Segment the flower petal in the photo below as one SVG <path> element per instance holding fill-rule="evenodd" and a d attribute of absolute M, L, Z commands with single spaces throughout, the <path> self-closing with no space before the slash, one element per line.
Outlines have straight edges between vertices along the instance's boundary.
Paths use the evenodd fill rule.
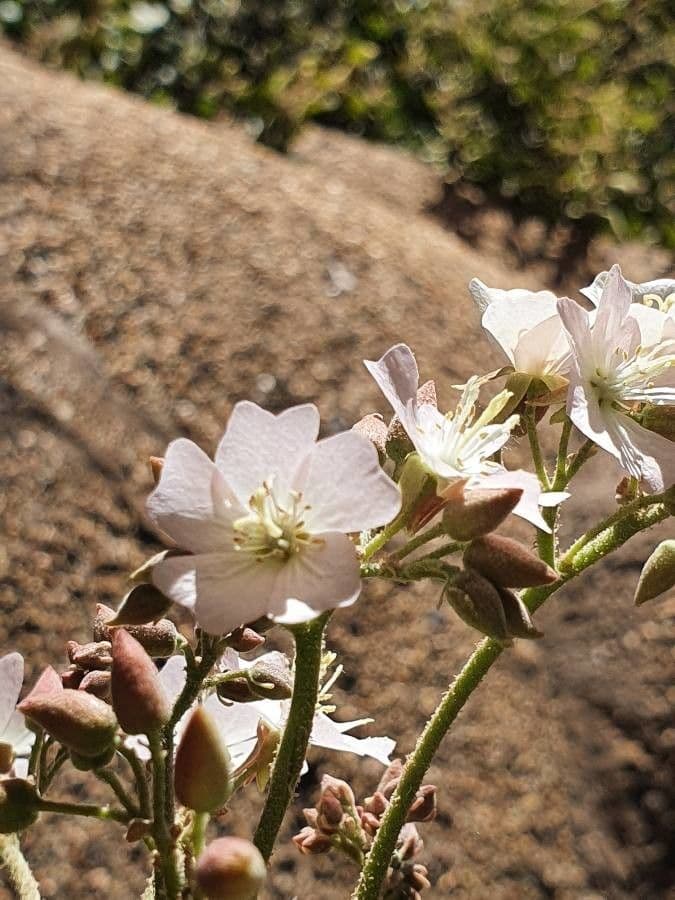
<path fill-rule="evenodd" d="M 185 438 L 172 441 L 167 450 L 159 483 L 147 501 L 147 512 L 153 522 L 182 548 L 192 552 L 210 552 L 231 541 L 231 520 L 242 514 L 239 505 L 216 466 L 197 445 Z"/>
<path fill-rule="evenodd" d="M 506 488 L 520 488 L 523 492 L 522 497 L 512 512 L 527 520 L 541 530 L 550 533 L 551 530 L 541 515 L 539 506 L 554 506 L 571 496 L 564 492 L 550 492 L 542 493 L 541 486 L 535 474 L 522 470 L 509 471 L 505 470 L 494 475 L 484 476 L 476 480 L 476 487 L 479 480 L 481 487 L 493 489 Z"/>
<path fill-rule="evenodd" d="M 411 350 L 407 345 L 401 343 L 391 347 L 378 361 L 364 360 L 364 364 L 382 391 L 414 443 L 415 439 L 415 412 L 419 382 L 419 373 L 415 358 Z"/>
<path fill-rule="evenodd" d="M 310 740 L 310 744 L 327 749 L 350 752 L 362 757 L 370 757 L 387 766 L 391 761 L 390 757 L 396 742 L 388 737 L 373 737 L 357 738 L 344 732 L 356 726 L 361 722 L 341 723 L 335 723 L 326 714 L 320 713 L 315 716 Z"/>
<path fill-rule="evenodd" d="M 672 441 L 656 433 L 642 427 L 628 416 L 617 413 L 608 424 L 609 432 L 618 451 L 618 456 L 623 467 L 629 474 L 639 479 L 654 493 L 663 491 L 675 484 L 675 446 Z"/>
<path fill-rule="evenodd" d="M 0 740 L 11 719 L 16 707 L 23 682 L 24 672 L 24 660 L 20 653 L 12 652 L 0 657 Z"/>
<path fill-rule="evenodd" d="M 521 342 L 529 343 L 527 338 L 532 329 L 549 319 L 558 320 L 558 325 L 561 330 L 556 308 L 556 298 L 552 294 L 544 299 L 534 299 L 530 296 L 524 297 L 498 299 L 491 303 L 484 312 L 482 319 L 482 325 L 504 351 L 510 361 L 515 364 L 515 351 Z M 529 371 L 524 368 L 519 371 Z M 562 350 L 566 349 L 564 344 Z"/>
<path fill-rule="evenodd" d="M 317 535 L 318 545 L 292 557 L 280 570 L 274 589 L 275 607 L 270 613 L 275 621 L 286 624 L 297 623 L 310 620 L 326 610 L 351 605 L 358 598 L 361 589 L 360 568 L 354 544 L 342 533 L 330 532 Z"/>
<path fill-rule="evenodd" d="M 334 531 L 349 533 L 368 529 L 389 523 L 399 512 L 401 502 L 399 489 L 380 467 L 377 451 L 368 439 L 354 431 L 347 431 L 318 442 L 307 456 L 293 481 L 293 488 L 302 493 L 303 500 L 309 507 L 304 520 L 311 533 Z"/>
<path fill-rule="evenodd" d="M 236 404 L 230 417 L 226 431 L 216 451 L 215 463 L 243 505 L 247 504 L 252 494 L 267 480 L 274 476 L 275 485 L 282 493 L 287 490 L 295 470 L 314 444 L 318 436 L 320 421 L 319 412 L 313 404 L 297 406 L 275 415 L 248 401 L 243 401 Z"/>
<path fill-rule="evenodd" d="M 224 552 L 168 558 L 156 565 L 153 571 L 153 583 L 175 602 L 193 611 L 199 625 L 211 634 L 227 634 L 237 627 L 269 613 L 279 565 L 276 561 L 258 561 L 248 553 Z"/>
<path fill-rule="evenodd" d="M 484 313 L 491 304 L 501 301 L 517 302 L 523 300 L 532 300 L 543 303 L 555 303 L 556 297 L 552 292 L 548 291 L 533 292 L 526 289 L 515 289 L 505 290 L 497 288 L 491 288 L 475 277 L 469 284 L 469 290 L 480 312 Z"/>

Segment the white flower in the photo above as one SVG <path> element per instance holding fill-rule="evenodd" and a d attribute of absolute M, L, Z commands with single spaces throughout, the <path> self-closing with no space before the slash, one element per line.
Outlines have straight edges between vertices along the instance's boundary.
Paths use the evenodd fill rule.
<path fill-rule="evenodd" d="M 469 283 L 469 289 L 482 315 L 481 324 L 501 349 L 516 372 L 526 374 L 543 380 L 551 391 L 565 383 L 565 377 L 570 364 L 569 348 L 561 321 L 557 311 L 557 297 L 550 291 L 532 292 L 520 289 L 506 290 L 490 288 L 476 278 Z"/>
<path fill-rule="evenodd" d="M 675 316 L 675 278 L 663 278 L 643 283 L 634 283 L 624 279 L 624 282 L 630 290 L 631 301 Z M 581 289 L 581 293 L 585 295 L 593 304 L 597 306 L 609 279 L 611 272 L 603 271 L 596 276 L 591 285 Z"/>
<path fill-rule="evenodd" d="M 262 720 L 273 729 L 283 731 L 291 701 L 264 700 L 224 705 L 213 692 L 204 702 L 204 706 L 217 722 L 232 759 L 233 766 L 237 767 L 247 759 L 256 744 L 258 723 Z M 370 757 L 385 765 L 389 764 L 395 741 L 387 737 L 372 737 L 358 738 L 346 733 L 361 725 L 368 724 L 373 720 L 365 719 L 338 723 L 323 712 L 317 710 L 309 741 L 310 745 L 335 750 L 350 752 L 363 757 Z M 175 702 L 185 683 L 185 658 L 179 655 L 170 658 L 159 674 L 160 680 L 171 701 Z M 228 650 L 220 666 L 229 669 L 248 668 L 258 661 L 277 656 L 274 652 L 265 654 L 255 660 L 249 661 L 242 659 L 233 651 Z M 147 760 L 150 756 L 146 739 L 142 736 L 126 738 L 127 745 L 133 748 L 141 759 Z M 177 725 L 177 744 L 189 713 Z"/>
<path fill-rule="evenodd" d="M 463 480 L 467 490 L 478 487 L 497 489 L 511 487 L 522 488 L 523 495 L 514 512 L 546 531 L 550 531 L 537 508 L 541 505 L 557 505 L 569 495 L 560 493 L 542 494 L 536 475 L 520 470 L 511 472 L 491 458 L 509 439 L 519 417 L 515 415 L 498 424 L 493 421 L 509 401 L 512 394 L 504 390 L 491 400 L 484 412 L 477 417 L 475 408 L 483 378 L 472 377 L 464 388 L 454 414 L 443 415 L 431 404 L 417 404 L 417 392 L 419 377 L 417 364 L 410 348 L 403 344 L 398 344 L 388 350 L 378 362 L 365 361 L 366 366 L 396 413 L 424 464 L 443 482 L 450 484 Z"/>
<path fill-rule="evenodd" d="M 399 489 L 381 470 L 375 448 L 367 439 L 351 430 L 317 442 L 320 415 L 314 405 L 297 406 L 276 416 L 251 403 L 242 401 L 235 406 L 213 462 L 192 442 L 183 438 L 169 444 L 159 484 L 147 502 L 149 516 L 177 545 L 195 555 L 166 558 L 152 569 L 155 585 L 174 601 L 193 610 L 199 625 L 211 633 L 224 634 L 265 614 L 284 624 L 309 620 L 327 609 L 349 605 L 357 599 L 361 585 L 356 548 L 346 534 L 382 526 L 393 519 L 401 506 Z"/>
<path fill-rule="evenodd" d="M 20 653 L 12 652 L 0 658 L 0 759 L 11 766 L 10 771 L 18 777 L 26 777 L 28 770 L 28 758 L 36 735 L 26 727 L 23 715 L 16 708 L 24 678 L 24 661 Z M 0 769 L 0 775 L 8 773 Z"/>
<path fill-rule="evenodd" d="M 675 446 L 668 439 L 639 425 L 630 414 L 643 401 L 659 405 L 675 405 L 675 321 L 658 310 L 631 303 L 631 287 L 622 277 L 618 266 L 613 266 L 599 298 L 596 315 L 589 314 L 572 300 L 559 300 L 559 308 L 574 354 L 568 399 L 568 414 L 579 430 L 616 458 L 630 475 L 642 481 L 653 491 L 662 491 L 675 481 Z"/>

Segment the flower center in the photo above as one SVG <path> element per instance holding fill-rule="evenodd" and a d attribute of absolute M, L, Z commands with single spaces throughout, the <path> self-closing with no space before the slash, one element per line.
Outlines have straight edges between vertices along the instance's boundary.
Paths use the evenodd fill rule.
<path fill-rule="evenodd" d="M 250 513 L 240 518 L 233 523 L 235 549 L 252 554 L 259 560 L 274 558 L 286 560 L 316 541 L 307 530 L 303 517 L 310 507 L 302 504 L 302 494 L 290 490 L 284 503 L 280 502 L 273 490 L 272 479 L 268 479 L 254 493 L 249 501 Z"/>
<path fill-rule="evenodd" d="M 615 365 L 607 369 L 597 368 L 589 379 L 600 403 L 615 404 L 629 404 L 639 402 L 671 402 L 672 389 L 658 387 L 658 378 L 667 372 L 675 363 L 675 352 L 662 352 L 674 342 L 668 341 L 660 345 L 647 349 L 639 347 L 632 356 L 620 358 Z"/>
<path fill-rule="evenodd" d="M 666 313 L 675 308 L 675 292 L 673 292 L 664 297 L 657 294 L 645 294 L 642 298 L 642 304 L 649 307 L 658 309 L 663 312 Z"/>

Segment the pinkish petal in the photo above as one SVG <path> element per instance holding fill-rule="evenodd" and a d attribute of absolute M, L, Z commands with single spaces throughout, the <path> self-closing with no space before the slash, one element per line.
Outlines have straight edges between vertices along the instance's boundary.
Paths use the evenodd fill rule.
<path fill-rule="evenodd" d="M 408 346 L 402 343 L 393 346 L 377 361 L 364 360 L 364 364 L 380 388 L 411 438 L 414 442 L 414 414 L 419 383 L 419 374 L 414 355 Z"/>
<path fill-rule="evenodd" d="M 281 495 L 288 489 L 294 473 L 317 439 L 320 422 L 318 410 L 313 404 L 297 406 L 275 415 L 248 401 L 243 401 L 236 404 L 230 417 L 226 431 L 218 446 L 215 458 L 216 465 L 245 506 L 254 492 L 267 480 L 272 478 Z"/>
<path fill-rule="evenodd" d="M 663 436 L 644 428 L 626 415 L 616 413 L 608 423 L 610 435 L 618 452 L 618 456 L 624 469 L 644 483 L 650 491 L 656 493 L 666 490 L 675 484 L 675 444 Z"/>
<path fill-rule="evenodd" d="M 556 308 L 556 299 L 552 294 L 544 299 L 534 299 L 530 296 L 514 298 L 505 298 L 497 300 L 488 306 L 482 317 L 482 325 L 504 351 L 510 361 L 515 364 L 515 351 L 519 344 L 526 339 L 531 330 L 546 320 L 554 318 L 560 326 Z"/>
<path fill-rule="evenodd" d="M 350 752 L 362 757 L 370 757 L 385 765 L 389 765 L 391 761 L 390 757 L 396 742 L 388 737 L 373 737 L 357 738 L 344 732 L 355 727 L 361 722 L 334 723 L 327 715 L 320 713 L 315 717 L 310 740 L 310 744 L 327 749 Z"/>
<path fill-rule="evenodd" d="M 597 315 L 594 326 L 602 336 L 609 340 L 622 335 L 624 323 L 629 311 L 631 302 L 631 291 L 627 282 L 623 279 L 619 265 L 614 265 L 610 270 L 606 283 L 598 302 Z"/>
<path fill-rule="evenodd" d="M 316 535 L 317 545 L 292 557 L 280 571 L 274 590 L 276 608 L 270 610 L 273 620 L 287 624 L 308 621 L 326 610 L 351 605 L 358 598 L 361 589 L 360 568 L 355 546 L 343 533 L 330 532 Z"/>
<path fill-rule="evenodd" d="M 316 444 L 297 473 L 292 486 L 302 494 L 303 503 L 309 506 L 305 516 L 305 523 L 311 533 L 327 531 L 356 532 L 387 524 L 397 515 L 401 502 L 399 489 L 380 467 L 377 451 L 370 441 L 354 431 L 347 431 L 321 441 Z"/>
<path fill-rule="evenodd" d="M 192 442 L 186 439 L 172 441 L 167 450 L 159 483 L 147 501 L 147 510 L 151 520 L 183 549 L 193 552 L 209 552 L 231 542 L 231 520 L 243 514 L 234 495 L 228 487 L 222 475 L 204 452 Z"/>
<path fill-rule="evenodd" d="M 211 634 L 225 634 L 237 627 L 267 614 L 270 609 L 275 581 L 281 564 L 274 561 L 258 561 L 249 553 L 223 552 L 168 558 L 156 565 L 153 571 L 153 583 L 175 602 L 193 611 L 199 625 Z"/>
<path fill-rule="evenodd" d="M 22 687 L 24 674 L 24 660 L 20 653 L 12 652 L 0 657 L 0 741 L 4 731 L 12 717 L 19 699 L 19 695 Z"/>

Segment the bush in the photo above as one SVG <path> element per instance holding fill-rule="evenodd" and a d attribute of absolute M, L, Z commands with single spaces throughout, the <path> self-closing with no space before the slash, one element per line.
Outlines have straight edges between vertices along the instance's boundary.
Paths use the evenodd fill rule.
<path fill-rule="evenodd" d="M 305 120 L 313 120 L 415 148 L 443 166 L 449 185 L 478 184 L 491 199 L 507 203 L 518 214 L 540 216 L 548 225 L 571 224 L 590 237 L 602 229 L 675 247 L 671 207 L 675 172 L 672 120 L 667 112 L 674 85 L 672 17 L 665 0 L 636 4 L 626 0 L 476 0 L 449 4 L 443 0 L 336 0 L 277 0 L 172 0 L 167 4 L 142 0 L 0 0 L 0 19 L 6 31 L 42 59 L 208 118 L 223 108 L 246 118 L 257 137 L 277 149 L 285 149 Z"/>

